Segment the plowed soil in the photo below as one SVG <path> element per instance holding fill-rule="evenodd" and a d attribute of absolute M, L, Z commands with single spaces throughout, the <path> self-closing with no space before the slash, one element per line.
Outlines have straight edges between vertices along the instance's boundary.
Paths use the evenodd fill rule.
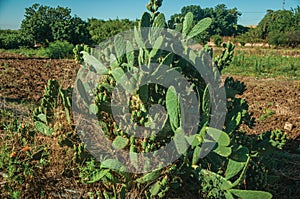
<path fill-rule="evenodd" d="M 266 131 L 270 130 L 274 130 L 278 129 L 286 132 L 290 138 L 296 139 L 300 134 L 300 81 L 287 80 L 282 78 L 257 79 L 249 77 L 242 77 L 234 76 L 234 78 L 245 83 L 247 89 L 241 97 L 247 101 L 249 105 L 249 112 L 253 113 L 254 118 L 256 118 L 256 125 L 251 129 L 246 129 L 247 132 L 253 134 L 260 134 Z"/>
<path fill-rule="evenodd" d="M 19 100 L 23 100 L 38 101 L 42 95 L 46 84 L 47 84 L 48 79 L 57 79 L 63 87 L 67 87 L 71 86 L 76 76 L 77 71 L 80 67 L 72 60 L 59 60 L 45 59 L 27 58 L 24 56 L 4 53 L 0 53 L 0 97 L 18 101 Z"/>

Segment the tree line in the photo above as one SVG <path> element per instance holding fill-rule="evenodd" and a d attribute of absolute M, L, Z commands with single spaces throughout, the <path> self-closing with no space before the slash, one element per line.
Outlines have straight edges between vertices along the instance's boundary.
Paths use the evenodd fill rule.
<path fill-rule="evenodd" d="M 9 49 L 13 49 L 21 47 L 33 47 L 38 45 L 47 46 L 52 42 L 61 41 L 67 42 L 73 45 L 80 44 L 88 44 L 90 45 L 97 44 L 116 34 L 133 28 L 138 22 L 138 20 L 120 19 L 113 19 L 105 20 L 92 18 L 85 21 L 79 17 L 71 15 L 71 9 L 58 6 L 55 8 L 38 4 L 33 4 L 32 6 L 25 9 L 25 15 L 22 21 L 20 30 L 0 30 L 0 48 Z M 212 25 L 204 32 L 195 38 L 198 42 L 204 44 L 212 38 L 220 43 L 220 36 L 231 36 L 235 37 L 242 43 L 252 43 L 264 41 L 277 46 L 290 46 L 294 47 L 300 44 L 300 7 L 289 10 L 277 10 L 279 11 L 268 10 L 265 16 L 259 23 L 257 27 L 253 29 L 238 25 L 238 19 L 242 13 L 235 8 L 227 8 L 225 4 L 220 4 L 212 8 L 202 8 L 198 5 L 183 6 L 180 13 L 172 15 L 168 22 L 168 27 L 181 31 L 183 24 L 184 17 L 188 12 L 192 12 L 194 16 L 193 23 L 195 24 L 202 19 L 208 17 L 212 18 Z"/>
<path fill-rule="evenodd" d="M 125 30 L 133 28 L 136 22 L 128 19 L 111 19 L 107 21 L 93 18 L 86 21 L 82 20 L 80 17 L 71 15 L 71 9 L 58 6 L 55 8 L 38 4 L 34 4 L 30 7 L 25 9 L 25 15 L 22 21 L 20 30 L 0 30 L 0 48 L 9 49 L 14 49 L 20 47 L 48 46 L 54 42 L 67 42 L 74 45 L 79 44 L 97 44 L 114 35 Z"/>

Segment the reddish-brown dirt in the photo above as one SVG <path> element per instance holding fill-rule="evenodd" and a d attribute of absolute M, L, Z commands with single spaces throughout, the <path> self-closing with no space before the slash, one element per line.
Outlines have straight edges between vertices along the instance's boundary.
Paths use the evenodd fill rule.
<path fill-rule="evenodd" d="M 239 77 L 235 76 L 234 78 L 245 83 L 246 87 L 246 90 L 242 96 L 249 104 L 249 111 L 254 113 L 252 114 L 256 119 L 256 125 L 251 129 L 245 129 L 248 133 L 255 134 L 260 134 L 266 131 L 270 130 L 274 130 L 278 129 L 284 131 L 290 138 L 295 139 L 300 136 L 300 81 L 286 80 L 282 78 L 257 79 L 250 77 Z"/>
<path fill-rule="evenodd" d="M 21 100 L 31 100 L 38 101 L 42 95 L 46 84 L 49 79 L 56 79 L 60 82 L 63 87 L 68 87 L 72 85 L 76 77 L 77 70 L 79 69 L 79 65 L 72 60 L 63 60 L 41 59 L 26 58 L 25 56 L 3 53 L 0 53 L 0 97 L 18 101 Z"/>

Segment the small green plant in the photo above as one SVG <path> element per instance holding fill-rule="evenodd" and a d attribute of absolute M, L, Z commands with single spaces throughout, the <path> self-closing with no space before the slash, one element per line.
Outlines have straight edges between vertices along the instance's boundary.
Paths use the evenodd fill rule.
<path fill-rule="evenodd" d="M 275 130 L 273 131 L 269 131 L 264 133 L 260 135 L 262 140 L 269 140 L 270 145 L 281 150 L 286 144 L 288 140 L 288 136 L 283 132 L 280 130 Z"/>
<path fill-rule="evenodd" d="M 72 51 L 74 47 L 73 45 L 66 41 L 56 41 L 51 43 L 50 43 L 48 47 L 39 49 L 38 54 L 39 56 L 43 56 L 49 58 L 60 59 L 65 58 L 69 58 L 73 56 L 73 52 Z"/>
<path fill-rule="evenodd" d="M 212 38 L 214 43 L 217 47 L 221 47 L 221 45 L 223 41 L 222 42 L 222 37 L 219 35 L 216 35 L 212 36 Z"/>
<path fill-rule="evenodd" d="M 46 66 L 46 68 L 50 68 L 51 66 L 51 62 L 49 61 L 47 61 Z"/>
<path fill-rule="evenodd" d="M 264 109 L 264 112 L 258 119 L 259 122 L 261 122 L 265 120 L 269 117 L 270 117 L 276 113 L 274 111 L 270 109 L 266 109 L 265 111 Z"/>
<path fill-rule="evenodd" d="M 74 47 L 76 48 L 73 48 L 74 58 L 77 64 L 78 62 L 79 64 L 83 63 L 84 59 L 83 61 L 83 54 L 80 52 L 84 51 L 89 52 L 89 49 L 87 45 L 79 44 Z"/>
<path fill-rule="evenodd" d="M 7 75 L 9 72 L 9 65 L 7 63 L 3 63 L 0 65 L 4 67 L 4 71 Z"/>
<path fill-rule="evenodd" d="M 9 67 L 10 66 L 6 63 L 3 63 L 0 65 L 4 67 L 4 69 L 8 69 Z"/>
<path fill-rule="evenodd" d="M 232 43 L 228 42 L 225 44 L 224 42 L 223 47 L 224 49 L 221 55 L 216 56 L 214 59 L 216 66 L 220 69 L 218 70 L 223 71 L 224 68 L 229 66 L 231 63 L 233 59 L 234 55 L 234 51 L 235 47 Z M 213 57 L 212 54 L 211 57 Z"/>

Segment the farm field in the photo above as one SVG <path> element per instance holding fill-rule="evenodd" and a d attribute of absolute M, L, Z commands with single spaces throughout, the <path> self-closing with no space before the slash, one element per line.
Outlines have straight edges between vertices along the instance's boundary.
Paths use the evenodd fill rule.
<path fill-rule="evenodd" d="M 247 89 L 242 96 L 249 104 L 249 112 L 253 112 L 253 117 L 256 118 L 256 125 L 251 129 L 242 125 L 240 128 L 251 135 L 254 134 L 258 135 L 269 130 L 281 130 L 285 132 L 290 139 L 284 150 L 290 153 L 288 158 L 283 160 L 277 159 L 280 163 L 275 177 L 280 179 L 274 184 L 269 185 L 269 190 L 275 198 L 295 198 L 300 195 L 298 187 L 300 178 L 300 167 L 299 163 L 300 157 L 300 85 L 300 81 L 280 76 L 264 78 L 261 76 L 257 77 L 249 77 L 241 75 L 233 75 L 234 78 L 245 83 Z M 0 127 L 0 146 L 7 146 L 12 145 L 15 147 L 19 147 L 16 141 L 4 139 L 5 125 L 2 124 L 15 120 L 20 120 L 30 128 L 34 128 L 32 122 L 31 113 L 36 106 L 43 95 L 43 91 L 47 83 L 48 79 L 57 79 L 61 85 L 65 88 L 73 86 L 76 75 L 80 65 L 69 59 L 61 59 L 27 58 L 26 56 L 10 53 L 0 52 L 0 104 L 1 108 Z M 35 145 L 41 147 L 47 148 L 48 157 L 50 161 L 46 167 L 36 172 L 31 179 L 26 179 L 24 184 L 18 185 L 29 199 L 38 192 L 43 196 L 57 198 L 87 196 L 101 186 L 96 184 L 88 185 L 82 185 L 78 179 L 78 170 L 72 161 L 73 152 L 62 146 L 57 143 L 57 137 L 54 139 L 37 134 L 34 139 Z M 4 191 L 4 185 L 0 183 L 0 192 Z M 0 174 L 0 182 L 4 182 L 4 178 Z M 229 76 L 228 72 L 225 76 Z"/>

